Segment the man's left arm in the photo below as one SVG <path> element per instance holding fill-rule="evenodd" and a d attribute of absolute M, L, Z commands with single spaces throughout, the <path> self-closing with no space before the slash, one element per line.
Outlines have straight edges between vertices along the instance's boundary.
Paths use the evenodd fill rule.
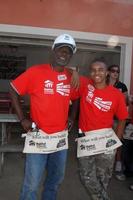
<path fill-rule="evenodd" d="M 118 100 L 117 108 L 117 112 L 115 113 L 118 120 L 118 122 L 115 132 L 116 130 L 116 133 L 120 140 L 121 138 L 122 140 L 122 135 L 123 137 L 126 121 L 126 120 L 128 117 L 128 112 L 124 96 L 123 95 L 120 91 L 118 94 L 119 95 Z"/>
<path fill-rule="evenodd" d="M 115 130 L 116 134 L 120 140 L 122 139 L 124 132 L 126 121 L 127 120 L 118 120 L 118 122 L 117 126 Z"/>
<path fill-rule="evenodd" d="M 66 67 L 66 68 L 71 75 L 72 73 L 71 80 L 71 86 L 74 88 L 78 89 L 80 84 L 79 75 L 78 71 L 78 67 L 74 68 L 72 68 Z"/>
<path fill-rule="evenodd" d="M 72 103 L 69 115 L 68 120 L 68 131 L 71 131 L 72 127 L 73 128 L 76 121 L 76 118 L 78 118 L 79 108 L 79 106 L 80 100 L 78 99 L 74 100 L 73 99 Z"/>

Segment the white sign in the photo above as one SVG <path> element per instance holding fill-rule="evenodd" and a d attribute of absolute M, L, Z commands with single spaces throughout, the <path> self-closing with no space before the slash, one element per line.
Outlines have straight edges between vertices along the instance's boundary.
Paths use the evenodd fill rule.
<path fill-rule="evenodd" d="M 64 131 L 52 134 L 47 134 L 41 130 L 34 132 L 28 132 L 26 135 L 24 148 L 23 153 L 50 153 L 59 151 L 64 149 L 68 149 L 68 132 L 66 131 Z"/>
<path fill-rule="evenodd" d="M 86 136 L 82 137 L 77 139 L 77 157 L 91 156 L 92 155 L 103 153 L 108 153 L 108 152 L 117 148 L 122 145 L 121 141 L 119 139 L 116 135 L 112 128 L 107 128 L 105 129 L 101 129 L 93 131 L 90 131 L 86 133 Z"/>

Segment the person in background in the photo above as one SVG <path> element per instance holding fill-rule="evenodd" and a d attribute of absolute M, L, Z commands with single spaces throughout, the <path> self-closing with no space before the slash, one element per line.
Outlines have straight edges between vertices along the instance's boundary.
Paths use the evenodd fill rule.
<path fill-rule="evenodd" d="M 80 98 L 79 126 L 79 128 L 81 131 L 81 135 L 84 135 L 83 139 L 78 137 L 77 142 L 79 138 L 83 141 L 89 142 L 86 138 L 88 138 L 90 134 L 95 137 L 101 136 L 108 141 L 108 137 L 106 139 L 105 133 L 108 135 L 110 131 L 114 133 L 112 128 L 114 116 L 117 116 L 118 120 L 117 126 L 115 132 L 118 138 L 121 139 L 122 137 L 125 125 L 125 121 L 128 115 L 124 97 L 123 97 L 122 93 L 111 85 L 107 85 L 106 79 L 107 81 L 108 70 L 106 62 L 102 59 L 95 59 L 91 64 L 89 69 L 90 73 L 90 78 L 80 77 L 80 86 L 78 92 L 74 93 L 73 99 L 75 99 L 74 103 L 78 102 L 77 98 Z M 93 155 L 78 157 L 79 167 L 79 172 L 82 184 L 83 184 L 91 200 L 110 200 L 107 190 L 109 183 L 109 181 L 112 175 L 113 168 L 116 150 L 108 151 L 108 145 L 105 149 L 104 153 L 97 152 L 97 153 Z M 78 148 L 82 151 L 88 147 L 91 147 L 88 151 L 89 153 L 92 148 L 97 149 L 99 148 L 99 144 L 94 141 L 93 145 L 87 144 L 82 145 Z M 72 111 L 76 113 L 76 105 Z"/>
<path fill-rule="evenodd" d="M 133 95 L 130 95 L 130 97 L 129 101 L 132 107 L 131 121 L 132 125 L 133 123 Z M 133 181 L 132 183 L 129 187 L 130 190 L 133 191 Z M 133 152 L 132 155 L 133 157 Z"/>
<path fill-rule="evenodd" d="M 119 81 L 120 68 L 119 65 L 114 65 L 116 64 L 109 66 L 108 68 L 109 74 L 108 79 L 108 83 L 121 91 L 125 98 L 125 100 L 128 107 L 128 91 L 127 87 L 123 82 Z M 123 167 L 122 148 L 124 147 L 121 147 L 117 149 L 115 165 L 115 176 L 118 180 L 123 181 L 126 179 L 126 175 L 125 177 L 123 170 L 124 171 Z M 117 119 L 115 119 L 114 122 L 114 129 L 117 123 Z"/>
<path fill-rule="evenodd" d="M 72 100 L 71 95 L 73 89 L 70 84 L 71 82 L 71 73 L 65 68 L 68 64 L 73 55 L 76 51 L 76 45 L 75 41 L 71 35 L 67 34 L 62 34 L 56 38 L 53 44 L 50 56 L 50 62 L 46 64 L 37 65 L 29 68 L 17 78 L 11 82 L 10 95 L 11 95 L 12 103 L 15 109 L 21 124 L 23 128 L 27 133 L 32 130 L 32 123 L 34 122 L 37 128 L 41 129 L 42 133 L 48 136 L 53 135 L 59 136 L 58 134 L 62 135 L 66 134 L 68 116 L 69 104 L 70 100 Z M 50 151 L 43 153 L 26 153 L 25 172 L 23 185 L 22 190 L 20 196 L 20 200 L 37 200 L 37 194 L 40 183 L 45 171 L 47 171 L 42 196 L 42 200 L 56 200 L 57 194 L 58 189 L 63 180 L 64 176 L 67 154 L 67 146 L 65 146 L 63 150 L 54 149 L 51 147 Z M 28 94 L 30 97 L 30 119 L 26 118 L 25 113 L 21 106 L 19 102 L 19 96 Z M 66 145 L 67 141 L 67 136 L 66 139 L 61 145 Z M 58 140 L 57 145 L 57 149 L 60 144 Z M 50 140 L 54 145 L 54 140 Z"/>
<path fill-rule="evenodd" d="M 108 79 L 108 83 L 121 91 L 125 97 L 126 104 L 128 105 L 128 91 L 127 87 L 123 82 L 119 81 L 120 69 L 119 65 L 112 65 L 108 67 L 109 74 Z"/>

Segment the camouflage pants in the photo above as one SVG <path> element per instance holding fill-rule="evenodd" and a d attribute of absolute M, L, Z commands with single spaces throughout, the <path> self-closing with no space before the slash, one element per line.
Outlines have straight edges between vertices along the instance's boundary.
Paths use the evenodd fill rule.
<path fill-rule="evenodd" d="M 107 188 L 109 183 L 109 181 L 112 175 L 114 161 L 115 157 L 115 153 L 116 151 L 111 152 L 113 153 L 107 154 L 100 154 L 92 156 L 87 157 L 83 157 L 78 159 L 79 163 L 79 171 L 82 184 L 83 184 L 91 198 L 91 200 L 108 200 L 110 199 L 107 192 Z"/>

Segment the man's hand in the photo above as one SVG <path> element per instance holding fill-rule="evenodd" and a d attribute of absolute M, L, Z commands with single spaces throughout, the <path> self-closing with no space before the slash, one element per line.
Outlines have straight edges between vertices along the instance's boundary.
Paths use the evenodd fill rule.
<path fill-rule="evenodd" d="M 120 140 L 122 139 L 124 132 L 126 121 L 127 120 L 118 120 L 117 126 L 115 130 L 116 134 Z"/>
<path fill-rule="evenodd" d="M 68 131 L 69 133 L 72 129 L 74 124 L 74 121 L 73 120 L 69 118 L 68 121 Z"/>
<path fill-rule="evenodd" d="M 71 87 L 77 89 L 79 88 L 80 84 L 79 76 L 78 72 L 78 68 L 77 66 L 75 70 L 75 68 L 66 67 L 66 68 L 71 75 L 72 73 L 71 80 Z"/>
<path fill-rule="evenodd" d="M 32 121 L 28 119 L 25 118 L 20 121 L 20 122 L 24 130 L 27 132 L 32 130 Z"/>

